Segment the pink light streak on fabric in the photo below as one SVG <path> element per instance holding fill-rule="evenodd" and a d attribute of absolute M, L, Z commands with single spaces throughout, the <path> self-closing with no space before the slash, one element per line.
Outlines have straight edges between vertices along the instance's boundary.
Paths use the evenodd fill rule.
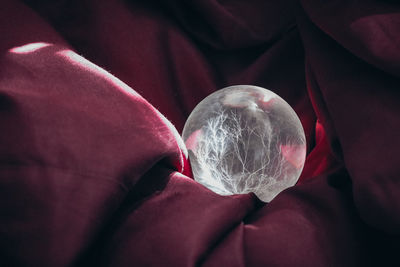
<path fill-rule="evenodd" d="M 37 43 L 31 43 L 21 46 L 10 49 L 9 52 L 17 54 L 26 54 L 34 52 L 42 48 L 47 47 L 52 45 L 48 43 L 39 42 Z"/>
<path fill-rule="evenodd" d="M 69 62 L 82 68 L 86 71 L 92 72 L 92 73 L 113 84 L 123 92 L 127 94 L 131 97 L 135 97 L 135 101 L 138 101 L 147 106 L 155 112 L 158 117 L 167 127 L 169 132 L 173 137 L 171 140 L 180 152 L 179 161 L 180 172 L 184 172 L 185 164 L 188 156 L 186 148 L 182 139 L 176 129 L 171 122 L 133 89 L 123 82 L 105 70 L 98 66 L 87 60 L 83 57 L 70 50 L 65 49 L 57 52 L 56 54 L 61 56 Z"/>

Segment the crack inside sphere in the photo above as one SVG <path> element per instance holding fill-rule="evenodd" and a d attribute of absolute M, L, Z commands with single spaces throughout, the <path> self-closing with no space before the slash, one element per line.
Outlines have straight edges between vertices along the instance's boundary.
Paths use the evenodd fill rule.
<path fill-rule="evenodd" d="M 264 202 L 269 202 L 280 192 L 296 183 L 304 166 L 306 151 L 306 144 L 304 132 L 300 121 L 293 109 L 284 100 L 274 93 L 266 89 L 260 87 L 244 85 L 237 85 L 224 88 L 210 95 L 198 104 L 189 117 L 184 127 L 183 138 L 188 149 L 194 179 L 216 193 L 223 195 L 254 193 Z"/>

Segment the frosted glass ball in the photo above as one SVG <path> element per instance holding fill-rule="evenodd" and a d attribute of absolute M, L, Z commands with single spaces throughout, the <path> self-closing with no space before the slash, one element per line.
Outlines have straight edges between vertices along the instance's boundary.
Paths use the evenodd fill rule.
<path fill-rule="evenodd" d="M 253 192 L 262 201 L 269 202 L 280 192 L 296 183 L 303 169 L 306 152 L 306 143 L 304 131 L 298 117 L 289 104 L 276 94 L 264 88 L 246 85 L 238 85 L 224 88 L 213 93 L 200 102 L 191 113 L 185 124 L 182 135 L 188 151 L 193 174 L 195 180 L 215 192 L 222 195 L 242 194 Z"/>

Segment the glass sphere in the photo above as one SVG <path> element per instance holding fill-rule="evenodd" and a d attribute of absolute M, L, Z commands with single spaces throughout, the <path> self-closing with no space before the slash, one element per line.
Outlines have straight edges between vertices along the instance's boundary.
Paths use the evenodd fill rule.
<path fill-rule="evenodd" d="M 238 85 L 224 88 L 213 93 L 200 102 L 191 113 L 185 124 L 182 135 L 188 150 L 190 162 L 195 180 L 215 192 L 222 195 L 241 194 L 252 192 L 262 201 L 269 202 L 280 192 L 296 183 L 304 166 L 306 151 L 306 143 L 304 131 L 297 115 L 287 102 L 273 92 L 260 87 L 245 85 Z"/>

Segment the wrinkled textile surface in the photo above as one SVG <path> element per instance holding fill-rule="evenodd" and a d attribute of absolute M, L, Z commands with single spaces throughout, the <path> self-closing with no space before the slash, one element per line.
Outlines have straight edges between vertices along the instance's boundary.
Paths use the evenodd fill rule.
<path fill-rule="evenodd" d="M 312 0 L 292 1 L 182 0 L 160 1 L 86 0 L 24 1 L 0 0 L 0 266 L 400 266 L 400 108 L 400 5 L 393 1 L 332 1 Z M 308 145 L 306 164 L 298 185 L 283 192 L 268 204 L 263 204 L 252 194 L 220 197 L 192 180 L 185 148 L 179 136 L 187 117 L 196 104 L 209 94 L 220 88 L 236 84 L 250 84 L 268 88 L 283 97 L 297 112 L 305 129 Z"/>

